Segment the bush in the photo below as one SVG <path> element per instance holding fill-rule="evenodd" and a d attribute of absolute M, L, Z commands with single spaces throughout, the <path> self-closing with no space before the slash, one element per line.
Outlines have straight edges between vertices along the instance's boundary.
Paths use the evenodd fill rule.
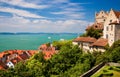
<path fill-rule="evenodd" d="M 120 72 L 120 68 L 117 68 L 117 67 L 112 70 Z"/>
<path fill-rule="evenodd" d="M 107 70 L 103 70 L 103 72 L 109 72 Z"/>
<path fill-rule="evenodd" d="M 110 66 L 108 69 L 109 70 L 113 70 L 113 67 Z"/>
<path fill-rule="evenodd" d="M 107 77 L 112 76 L 113 76 L 113 73 L 111 72 L 107 72 L 102 74 L 104 76 L 109 76 Z"/>

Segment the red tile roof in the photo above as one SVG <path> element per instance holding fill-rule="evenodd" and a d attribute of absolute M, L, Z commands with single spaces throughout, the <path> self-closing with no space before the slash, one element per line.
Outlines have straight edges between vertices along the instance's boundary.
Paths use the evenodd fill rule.
<path fill-rule="evenodd" d="M 0 70 L 4 70 L 5 69 L 1 64 L 0 66 Z"/>
<path fill-rule="evenodd" d="M 11 61 L 14 65 L 19 62 L 21 61 L 21 59 L 17 57 L 18 58 L 15 58 L 12 60 Z"/>
<path fill-rule="evenodd" d="M 120 25 L 120 20 L 119 22 L 115 21 L 113 23 L 112 21 L 109 25 L 115 24 L 116 25 Z"/>
<path fill-rule="evenodd" d="M 0 70 L 3 70 L 7 68 L 6 64 L 4 63 L 0 60 Z"/>
<path fill-rule="evenodd" d="M 38 50 L 29 50 L 27 51 L 30 55 L 31 56 L 32 56 L 37 53 L 38 53 Z"/>
<path fill-rule="evenodd" d="M 56 54 L 56 52 L 55 47 L 51 46 L 48 46 L 45 44 L 42 45 L 38 48 L 43 51 L 41 52 L 44 54 L 44 58 L 47 59 L 51 58 L 52 56 L 52 55 Z"/>
<path fill-rule="evenodd" d="M 54 51 L 44 51 L 42 52 L 44 55 L 45 60 L 46 59 L 50 59 L 52 56 L 53 55 L 57 53 Z"/>
<path fill-rule="evenodd" d="M 88 30 L 91 28 L 98 30 L 103 30 L 103 23 L 102 22 L 100 23 L 95 23 L 90 26 L 89 26 L 85 29 Z"/>
<path fill-rule="evenodd" d="M 27 59 L 31 56 L 38 52 L 38 50 L 6 50 L 8 51 L 1 52 L 0 55 L 0 69 L 6 68 L 5 69 L 7 68 L 6 63 L 7 62 L 11 61 L 14 65 L 15 64 L 20 61 L 22 60 L 26 60 Z M 7 57 L 5 61 L 4 62 L 3 64 L 2 58 L 6 56 Z"/>
<path fill-rule="evenodd" d="M 29 56 L 25 51 L 21 54 L 19 54 L 19 57 L 23 60 L 29 59 Z"/>
<path fill-rule="evenodd" d="M 75 39 L 72 41 L 77 42 L 90 42 L 91 43 L 96 41 L 98 39 L 96 39 L 92 37 L 79 37 Z"/>
<path fill-rule="evenodd" d="M 118 19 L 120 16 L 120 11 L 113 11 L 115 14 Z"/>
<path fill-rule="evenodd" d="M 103 38 L 100 38 L 90 46 L 99 46 L 104 47 L 108 44 L 108 40 Z"/>

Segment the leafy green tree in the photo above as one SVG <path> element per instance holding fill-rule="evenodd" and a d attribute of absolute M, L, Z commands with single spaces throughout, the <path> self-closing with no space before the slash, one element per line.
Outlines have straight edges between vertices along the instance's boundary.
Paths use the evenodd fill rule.
<path fill-rule="evenodd" d="M 102 35 L 102 30 L 96 30 L 92 28 L 91 28 L 87 31 L 86 35 L 92 37 L 96 38 L 97 39 L 101 37 Z"/>

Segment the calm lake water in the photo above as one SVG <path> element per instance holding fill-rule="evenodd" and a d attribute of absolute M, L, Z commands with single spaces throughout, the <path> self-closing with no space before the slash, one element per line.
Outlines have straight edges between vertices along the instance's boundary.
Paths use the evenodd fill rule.
<path fill-rule="evenodd" d="M 1 35 L 0 33 L 0 52 L 7 50 L 16 49 L 20 49 L 27 50 L 32 49 L 30 50 L 34 49 L 32 50 L 38 49 L 38 47 L 42 44 L 49 42 L 51 42 L 62 39 L 68 40 L 76 38 L 78 35 L 79 34 L 51 34 L 48 33 L 44 34 L 19 34 L 9 35 L 3 34 Z"/>

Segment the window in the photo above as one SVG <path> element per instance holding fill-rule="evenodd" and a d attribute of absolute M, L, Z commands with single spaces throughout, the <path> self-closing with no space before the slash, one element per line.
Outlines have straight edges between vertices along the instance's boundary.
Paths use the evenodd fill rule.
<path fill-rule="evenodd" d="M 111 31 L 113 31 L 113 25 L 111 25 Z"/>
<path fill-rule="evenodd" d="M 106 28 L 106 31 L 110 30 L 109 29 L 108 25 Z"/>
<path fill-rule="evenodd" d="M 112 22 L 112 20 L 109 21 Z"/>
<path fill-rule="evenodd" d="M 108 34 L 106 34 L 106 39 L 108 39 Z"/>

